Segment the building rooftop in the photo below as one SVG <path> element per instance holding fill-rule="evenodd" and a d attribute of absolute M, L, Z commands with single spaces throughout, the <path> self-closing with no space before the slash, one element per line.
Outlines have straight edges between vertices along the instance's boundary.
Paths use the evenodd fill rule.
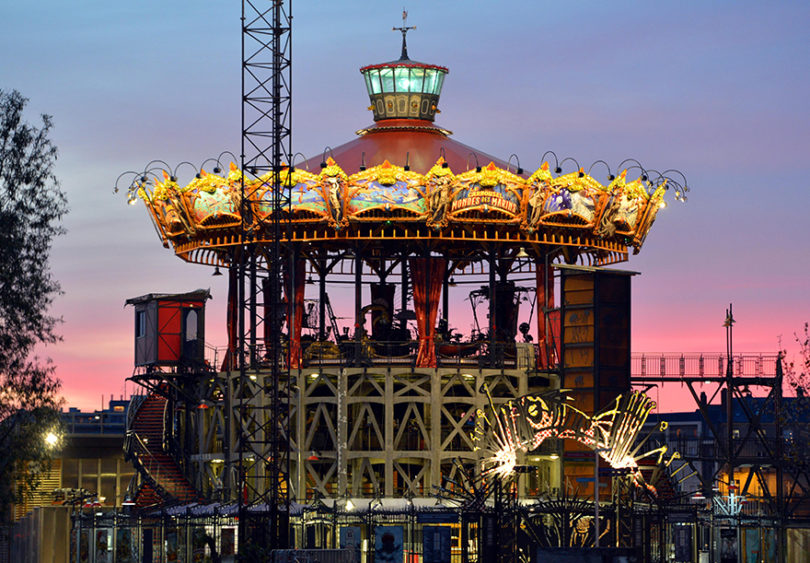
<path fill-rule="evenodd" d="M 130 399 L 110 399 L 108 408 L 91 412 L 83 411 L 73 407 L 62 413 L 61 417 L 64 424 L 66 433 L 73 436 L 88 435 L 124 435 L 126 428 L 126 414 Z"/>

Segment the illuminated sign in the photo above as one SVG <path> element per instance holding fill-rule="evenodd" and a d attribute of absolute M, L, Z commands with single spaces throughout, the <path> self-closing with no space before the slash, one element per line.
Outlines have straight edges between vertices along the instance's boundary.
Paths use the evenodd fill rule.
<path fill-rule="evenodd" d="M 506 212 L 512 215 L 516 215 L 519 210 L 516 203 L 505 198 L 500 193 L 487 191 L 485 192 L 478 192 L 454 201 L 451 206 L 451 212 L 455 212 L 467 210 L 473 208 L 488 207 Z"/>

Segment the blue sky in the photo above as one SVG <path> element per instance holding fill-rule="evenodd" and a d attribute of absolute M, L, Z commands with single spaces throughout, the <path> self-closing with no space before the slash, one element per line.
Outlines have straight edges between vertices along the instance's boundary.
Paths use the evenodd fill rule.
<path fill-rule="evenodd" d="M 780 334 L 785 345 L 810 317 L 810 264 L 807 178 L 810 148 L 810 6 L 805 2 L 415 2 L 408 2 L 409 23 L 419 28 L 408 37 L 412 59 L 449 66 L 437 123 L 453 131 L 455 139 L 504 158 L 515 152 L 526 170 L 536 168 L 547 149 L 587 164 L 601 158 L 613 165 L 631 157 L 654 169 L 677 168 L 687 175 L 692 191 L 687 205 L 671 204 L 659 217 L 641 253 L 622 267 L 643 273 L 634 279 L 634 352 L 718 351 L 724 349 L 723 312 L 731 301 L 737 317 L 736 350 L 774 353 Z M 222 324 L 225 296 L 223 278 L 211 278 L 207 268 L 185 264 L 161 247 L 142 208 L 129 208 L 111 189 L 118 174 L 158 158 L 173 164 L 186 160 L 198 163 L 225 150 L 240 152 L 240 5 L 236 2 L 148 2 L 6 2 L 0 9 L 0 89 L 17 89 L 30 98 L 29 120 L 42 112 L 54 115 L 54 139 L 61 151 L 56 171 L 70 199 L 69 233 L 55 244 L 51 264 L 65 291 L 54 310 L 64 317 L 64 343 L 44 351 L 57 362 L 69 402 L 84 407 L 97 407 L 100 394 L 120 393 L 132 367 L 132 311 L 123 309 L 124 299 L 150 292 L 213 288 L 209 326 Z M 351 139 L 354 131 L 372 122 L 359 67 L 398 57 L 401 2 L 297 2 L 294 6 L 294 151 L 312 155 Z"/>

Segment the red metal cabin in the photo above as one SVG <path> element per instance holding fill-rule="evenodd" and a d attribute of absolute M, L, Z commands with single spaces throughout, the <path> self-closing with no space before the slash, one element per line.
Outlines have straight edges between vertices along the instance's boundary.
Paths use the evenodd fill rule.
<path fill-rule="evenodd" d="M 205 303 L 210 297 L 209 290 L 198 290 L 181 294 L 150 294 L 126 300 L 126 304 L 135 306 L 135 367 L 141 367 L 192 365 L 200 365 L 204 360 L 204 319 Z"/>

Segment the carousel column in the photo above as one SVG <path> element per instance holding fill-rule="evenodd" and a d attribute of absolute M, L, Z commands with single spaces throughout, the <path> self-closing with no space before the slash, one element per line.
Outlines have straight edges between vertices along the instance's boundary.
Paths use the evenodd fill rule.
<path fill-rule="evenodd" d="M 395 454 L 393 445 L 394 443 L 394 379 L 391 374 L 389 364 L 386 374 L 384 392 L 384 436 L 385 440 L 384 449 L 384 493 L 386 497 L 392 497 L 394 494 L 393 486 L 394 458 Z M 375 494 L 379 491 L 374 491 Z"/>
<path fill-rule="evenodd" d="M 326 340 L 326 277 L 327 267 L 325 259 L 319 259 L 317 269 L 319 277 L 319 316 L 318 341 L 322 342 Z M 338 343 L 339 341 L 339 335 L 335 334 L 334 337 Z"/>
<path fill-rule="evenodd" d="M 408 287 L 407 254 L 403 253 L 401 260 L 401 312 L 403 315 L 407 311 L 408 299 Z M 403 317 L 403 327 L 405 324 L 405 317 Z"/>
<path fill-rule="evenodd" d="M 448 258 L 448 266 L 445 271 L 443 279 L 442 296 L 442 318 L 445 329 L 449 337 L 449 312 L 448 314 L 449 306 L 449 278 L 453 267 L 449 265 L 450 263 Z"/>
<path fill-rule="evenodd" d="M 431 374 L 431 390 L 429 411 L 426 416 L 426 424 L 428 425 L 431 448 L 431 462 L 430 473 L 432 481 L 430 485 L 441 486 L 441 469 L 442 455 L 443 451 L 441 447 L 441 411 L 443 399 L 442 388 L 442 377 L 440 369 L 434 369 Z"/>
<path fill-rule="evenodd" d="M 490 367 L 496 366 L 496 325 L 495 320 L 497 308 L 496 273 L 495 250 L 491 249 L 489 255 L 489 317 L 488 321 L 489 339 L 489 350 L 488 359 Z"/>
<path fill-rule="evenodd" d="M 291 418 L 292 426 L 294 430 L 297 447 L 297 453 L 296 457 L 297 465 L 293 480 L 296 484 L 297 498 L 292 499 L 303 504 L 308 500 L 307 496 L 306 481 L 306 456 L 304 450 L 306 429 L 304 428 L 305 424 L 305 407 L 306 375 L 303 370 L 298 369 L 297 374 L 291 374 L 291 378 L 295 378 L 298 390 L 295 394 L 295 419 Z"/>
<path fill-rule="evenodd" d="M 362 341 L 364 331 L 362 313 L 362 260 L 359 254 L 359 250 L 355 250 L 355 263 L 354 267 L 355 271 L 355 276 L 354 287 L 355 293 L 354 297 L 355 305 L 355 324 L 355 342 L 354 365 L 359 365 L 362 357 Z"/>
<path fill-rule="evenodd" d="M 223 430 L 222 443 L 224 463 L 222 480 L 223 484 L 223 500 L 228 501 L 233 500 L 236 487 L 233 460 L 233 447 L 236 443 L 235 432 L 236 426 L 235 421 L 234 380 L 238 379 L 239 373 L 236 369 L 237 315 L 238 305 L 237 287 L 238 287 L 237 268 L 238 258 L 234 252 L 231 256 L 229 271 L 229 284 L 226 320 L 226 327 L 228 335 L 228 348 L 221 369 L 225 384 L 224 389 L 224 400 L 225 408 L 223 416 Z"/>
<path fill-rule="evenodd" d="M 290 253 L 287 266 L 284 271 L 283 280 L 284 299 L 286 300 L 286 314 L 287 346 L 285 361 L 289 369 L 299 369 L 301 365 L 301 348 L 302 314 L 304 303 L 306 263 L 302 258 L 298 248 L 294 247 Z M 266 320 L 270 315 L 269 301 L 272 297 L 269 279 L 265 278 L 262 285 L 265 298 L 264 314 Z M 264 322 L 264 337 L 266 350 L 270 348 L 270 335 L 269 324 Z"/>
<path fill-rule="evenodd" d="M 337 381 L 337 429 L 336 460 L 337 470 L 338 490 L 332 495 L 335 502 L 343 496 L 348 490 L 347 467 L 348 461 L 346 457 L 346 453 L 348 446 L 348 402 L 347 398 L 348 386 L 348 375 L 346 369 L 341 367 L 338 374 Z"/>
<path fill-rule="evenodd" d="M 441 322 L 442 330 L 440 335 L 443 341 L 450 340 L 450 315 L 448 312 L 450 308 L 450 274 L 453 270 L 453 268 L 450 264 L 449 258 L 447 261 L 447 267 L 444 271 L 444 276 L 442 279 L 442 318 Z M 438 360 L 438 350 L 436 355 Z M 438 366 L 438 361 L 436 363 Z"/>
<path fill-rule="evenodd" d="M 435 327 L 441 289 L 440 281 L 444 274 L 446 267 L 446 262 L 444 258 L 432 257 L 412 258 L 411 265 L 411 271 L 414 288 L 414 307 L 417 319 L 417 327 L 419 339 L 419 349 L 416 360 L 416 367 L 437 367 L 435 340 L 436 332 Z"/>
<path fill-rule="evenodd" d="M 215 423 L 208 411 L 214 409 L 202 408 L 195 409 L 197 441 L 196 439 L 196 448 L 197 453 L 209 451 L 206 440 L 209 430 Z M 213 477 L 208 477 L 213 475 L 210 462 L 197 462 L 194 470 L 197 476 L 198 491 L 204 487 L 213 492 L 214 486 Z"/>

